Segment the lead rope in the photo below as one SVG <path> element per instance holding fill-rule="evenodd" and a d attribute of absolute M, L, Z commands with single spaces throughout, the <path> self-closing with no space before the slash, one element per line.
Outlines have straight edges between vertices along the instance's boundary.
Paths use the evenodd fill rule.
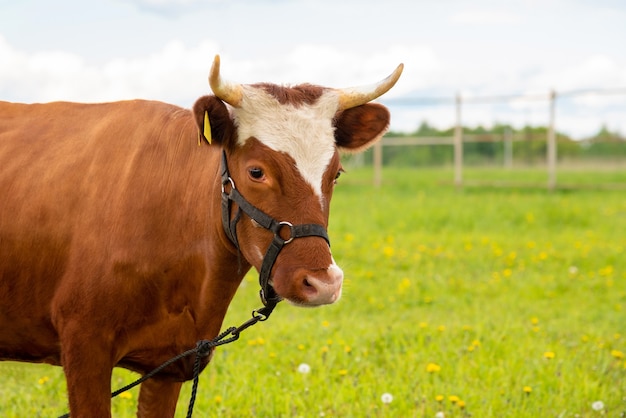
<path fill-rule="evenodd" d="M 203 340 L 199 341 L 195 349 L 189 350 L 197 352 L 194 364 L 192 389 L 187 414 L 187 418 L 192 417 L 199 381 L 200 367 L 200 359 L 209 355 L 213 347 L 226 344 L 235 341 L 239 338 L 241 332 L 258 322 L 267 320 L 269 316 L 279 301 L 274 302 L 268 302 L 263 308 L 253 311 L 252 318 L 237 328 L 232 327 L 227 330 L 211 341 Z M 224 338 L 229 335 L 233 335 L 227 339 Z"/>
<path fill-rule="evenodd" d="M 201 340 L 197 342 L 196 347 L 188 350 L 168 360 L 156 368 L 135 381 L 111 393 L 111 399 L 153 377 L 166 367 L 185 357 L 196 354 L 193 369 L 193 382 L 191 395 L 187 414 L 187 418 L 191 418 L 193 413 L 199 380 L 200 368 L 200 363 L 201 359 L 208 356 L 213 348 L 233 342 L 239 339 L 240 333 L 258 322 L 262 322 L 267 320 L 278 302 L 268 302 L 264 307 L 253 311 L 251 318 L 238 327 L 230 327 L 212 340 Z M 67 413 L 58 418 L 69 418 L 71 414 Z"/>

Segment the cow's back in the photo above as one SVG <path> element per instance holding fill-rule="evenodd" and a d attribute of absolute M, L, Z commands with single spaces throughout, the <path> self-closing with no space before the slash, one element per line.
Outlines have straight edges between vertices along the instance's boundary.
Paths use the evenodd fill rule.
<path fill-rule="evenodd" d="M 0 204 L 0 328 L 0 357 L 58 363 L 57 323 L 60 310 L 82 309 L 87 313 L 99 310 L 110 313 L 142 289 L 138 283 L 114 283 L 133 277 L 155 278 L 155 270 L 174 270 L 186 254 L 174 254 L 178 247 L 191 248 L 200 241 L 205 220 L 190 209 L 205 204 L 198 179 L 212 176 L 210 164 L 201 164 L 199 158 L 207 158 L 193 140 L 196 131 L 189 111 L 157 102 L 130 101 L 105 104 L 58 103 L 26 105 L 0 102 L 0 188 L 3 198 Z M 152 308 L 139 303 L 134 307 L 143 319 L 158 302 L 158 293 L 152 301 Z"/>

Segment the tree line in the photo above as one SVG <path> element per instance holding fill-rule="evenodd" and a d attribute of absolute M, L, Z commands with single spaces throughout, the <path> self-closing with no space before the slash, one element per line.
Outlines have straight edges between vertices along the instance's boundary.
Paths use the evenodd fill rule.
<path fill-rule="evenodd" d="M 548 128 L 541 126 L 527 126 L 517 129 L 507 124 L 498 124 L 489 129 L 479 126 L 474 128 L 463 127 L 463 135 L 472 141 L 463 141 L 463 163 L 471 165 L 502 164 L 506 153 L 504 137 L 513 138 L 511 152 L 514 164 L 531 165 L 545 163 Z M 580 140 L 575 140 L 563 133 L 557 133 L 557 154 L 559 161 L 622 161 L 626 160 L 626 137 L 603 126 L 594 136 Z M 424 166 L 453 164 L 453 147 L 449 145 L 428 145 L 408 146 L 392 146 L 384 147 L 383 164 Z M 416 131 L 410 133 L 388 132 L 383 140 L 388 144 L 399 138 L 414 137 L 449 138 L 454 136 L 454 128 L 442 130 L 436 128 L 423 121 Z M 364 157 L 365 163 L 372 163 L 372 149 Z"/>

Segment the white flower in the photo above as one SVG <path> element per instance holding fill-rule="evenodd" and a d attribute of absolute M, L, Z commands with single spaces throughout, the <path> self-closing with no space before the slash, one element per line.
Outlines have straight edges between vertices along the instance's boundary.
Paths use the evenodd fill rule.
<path fill-rule="evenodd" d="M 298 372 L 302 374 L 307 374 L 311 371 L 311 367 L 307 364 L 305 363 L 301 363 L 298 367 Z"/>
<path fill-rule="evenodd" d="M 591 406 L 593 410 L 598 411 L 600 411 L 604 409 L 604 403 L 601 401 L 594 401 Z"/>
<path fill-rule="evenodd" d="M 435 418 L 445 418 L 445 415 L 443 411 L 440 411 L 435 414 Z"/>
<path fill-rule="evenodd" d="M 381 397 L 381 401 L 385 404 L 388 404 L 392 402 L 393 400 L 393 396 L 389 393 L 383 393 Z"/>
<path fill-rule="evenodd" d="M 569 267 L 569 273 L 572 275 L 576 275 L 578 273 L 578 269 L 577 267 L 572 265 L 572 266 Z"/>

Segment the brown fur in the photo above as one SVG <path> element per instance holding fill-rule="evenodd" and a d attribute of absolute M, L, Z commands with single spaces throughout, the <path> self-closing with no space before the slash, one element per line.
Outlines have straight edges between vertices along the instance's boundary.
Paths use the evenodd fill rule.
<path fill-rule="evenodd" d="M 134 101 L 100 104 L 55 103 L 26 105 L 0 102 L 0 188 L 3 196 L 0 215 L 0 358 L 62 365 L 65 372 L 72 416 L 110 416 L 111 369 L 119 365 L 143 374 L 194 345 L 200 339 L 211 339 L 219 332 L 226 310 L 245 272 L 252 266 L 261 268 L 255 252 L 266 250 L 272 235 L 244 217 L 237 228 L 244 258 L 240 269 L 237 251 L 226 237 L 221 224 L 219 162 L 222 146 L 228 151 L 230 172 L 241 193 L 252 203 L 279 220 L 328 225 L 328 208 L 322 209 L 288 157 L 251 140 L 242 147 L 235 146 L 236 130 L 224 104 L 213 96 L 201 97 L 191 111 L 158 102 Z M 329 280 L 323 270 L 332 262 L 328 247 L 322 238 L 310 237 L 294 241 L 280 253 L 273 272 L 274 287 L 281 296 L 305 305 L 309 299 L 303 277 L 314 274 L 320 281 Z M 142 384 L 138 416 L 173 416 L 181 382 L 192 377 L 191 358 L 170 366 L 163 374 Z M 344 148 L 362 148 L 388 125 L 380 108 L 364 107 L 354 117 L 348 110 L 337 118 L 338 145 Z M 321 88 L 308 87 L 288 90 L 267 86 L 283 102 L 314 101 Z M 330 200 L 334 178 L 340 166 L 337 152 L 324 177 L 323 195 Z M 202 132 L 205 110 L 210 116 L 213 146 L 198 146 L 198 131 Z M 248 176 L 249 165 L 263 165 L 268 181 L 261 184 Z"/>
<path fill-rule="evenodd" d="M 303 104 L 310 105 L 316 102 L 325 90 L 321 87 L 309 84 L 300 84 L 289 88 L 269 83 L 260 83 L 253 86 L 260 87 L 275 98 L 279 103 L 284 105 L 287 104 L 294 106 L 298 106 Z"/>

